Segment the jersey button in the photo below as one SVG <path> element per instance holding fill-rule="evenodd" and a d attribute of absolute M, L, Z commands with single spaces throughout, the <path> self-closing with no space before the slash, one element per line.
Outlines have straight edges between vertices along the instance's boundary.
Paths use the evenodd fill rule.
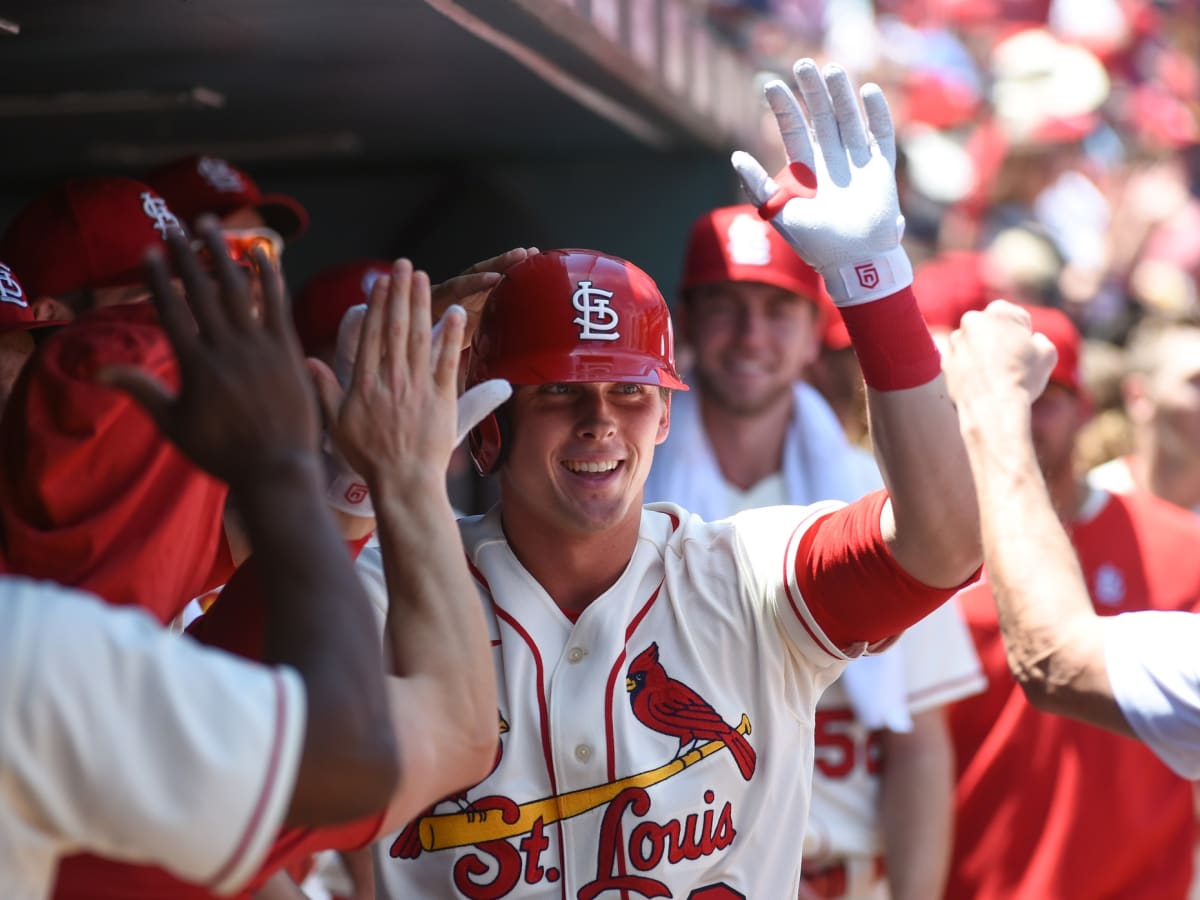
<path fill-rule="evenodd" d="M 572 647 L 568 653 L 568 660 L 572 663 L 578 663 L 583 659 L 586 654 L 586 651 L 579 647 Z"/>
<path fill-rule="evenodd" d="M 586 762 L 590 759 L 592 752 L 591 747 L 585 744 L 580 744 L 575 749 L 575 757 L 581 762 Z"/>

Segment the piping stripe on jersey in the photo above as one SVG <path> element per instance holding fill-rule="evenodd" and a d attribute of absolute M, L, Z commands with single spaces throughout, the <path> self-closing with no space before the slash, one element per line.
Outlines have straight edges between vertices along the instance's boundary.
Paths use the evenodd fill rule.
<path fill-rule="evenodd" d="M 810 616 L 806 603 L 802 610 L 796 597 L 801 594 L 798 583 L 797 567 L 801 564 L 797 553 L 793 554 L 793 547 L 806 523 L 801 522 L 794 530 L 788 541 L 783 560 L 783 579 L 787 598 L 798 620 L 817 646 L 835 659 L 842 660 L 846 658 L 844 654 L 835 649 L 831 649 L 826 640 L 810 623 Z M 805 535 L 810 534 L 812 522 L 804 532 Z"/>
<path fill-rule="evenodd" d="M 557 797 L 558 793 L 549 736 L 550 732 L 548 710 L 544 686 L 544 669 L 540 651 L 528 633 L 511 614 L 499 606 L 486 578 L 468 558 L 467 563 L 473 576 L 488 594 L 495 614 L 510 626 L 522 639 L 529 649 L 534 661 L 542 747 L 552 794 Z M 561 897 L 566 900 L 566 864 L 565 845 L 561 819 L 556 823 L 559 844 L 560 880 Z"/>
<path fill-rule="evenodd" d="M 616 780 L 615 745 L 615 726 L 613 714 L 615 683 L 627 657 L 628 644 L 637 628 L 658 597 L 665 582 L 665 575 L 641 609 L 637 612 L 626 629 L 624 644 L 614 663 L 606 684 L 606 696 L 605 713 L 607 776 L 610 782 Z M 618 821 L 617 828 L 617 838 L 615 842 L 618 871 L 621 876 L 627 875 L 627 870 L 624 847 L 623 828 Z M 628 892 L 622 889 L 621 896 L 622 900 L 628 900 Z M 672 515 L 673 529 L 678 526 L 678 520 Z"/>
<path fill-rule="evenodd" d="M 276 697 L 276 720 L 277 724 L 261 792 L 245 829 L 229 860 L 210 881 L 210 885 L 220 886 L 241 863 L 255 836 L 272 793 L 277 776 L 283 741 L 286 730 L 288 711 L 285 688 L 281 674 L 276 671 L 273 675 Z"/>

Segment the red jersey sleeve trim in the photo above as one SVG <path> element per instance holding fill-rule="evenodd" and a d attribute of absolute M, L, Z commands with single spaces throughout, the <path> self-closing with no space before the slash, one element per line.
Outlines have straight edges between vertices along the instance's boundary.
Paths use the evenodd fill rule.
<path fill-rule="evenodd" d="M 262 788 L 252 813 L 239 841 L 227 862 L 209 882 L 214 886 L 222 886 L 231 873 L 240 866 L 259 828 L 266 808 L 273 794 L 277 778 L 284 736 L 287 732 L 287 724 L 291 711 L 288 706 L 286 689 L 280 674 L 276 672 L 273 677 L 276 696 L 276 727 Z"/>
<path fill-rule="evenodd" d="M 915 579 L 896 562 L 883 538 L 879 520 L 888 493 L 879 490 L 812 523 L 803 535 L 795 559 L 796 584 L 816 625 L 836 647 L 842 648 L 863 642 L 872 644 L 897 635 L 928 614 L 977 577 L 977 572 L 962 585 L 950 588 L 934 588 Z"/>

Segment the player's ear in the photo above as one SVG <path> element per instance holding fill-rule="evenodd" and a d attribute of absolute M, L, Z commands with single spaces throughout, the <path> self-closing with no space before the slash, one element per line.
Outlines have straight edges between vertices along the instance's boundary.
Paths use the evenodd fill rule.
<path fill-rule="evenodd" d="M 663 387 L 660 391 L 662 399 L 662 405 L 656 438 L 656 445 L 662 444 L 666 439 L 669 433 L 672 391 Z"/>

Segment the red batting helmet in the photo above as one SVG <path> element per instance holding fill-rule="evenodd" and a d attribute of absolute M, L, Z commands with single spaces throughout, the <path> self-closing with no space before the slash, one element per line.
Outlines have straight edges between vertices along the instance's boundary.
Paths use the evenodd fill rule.
<path fill-rule="evenodd" d="M 687 390 L 675 369 L 672 327 L 667 304 L 653 280 L 642 269 L 620 258 L 590 250 L 564 249 L 540 253 L 510 268 L 486 302 L 471 347 L 466 380 L 467 388 L 491 378 L 503 378 L 516 385 L 568 382 L 625 382 Z M 474 463 L 482 475 L 492 471 L 499 460 L 502 443 L 500 421 L 492 414 L 470 433 L 469 446 Z"/>

